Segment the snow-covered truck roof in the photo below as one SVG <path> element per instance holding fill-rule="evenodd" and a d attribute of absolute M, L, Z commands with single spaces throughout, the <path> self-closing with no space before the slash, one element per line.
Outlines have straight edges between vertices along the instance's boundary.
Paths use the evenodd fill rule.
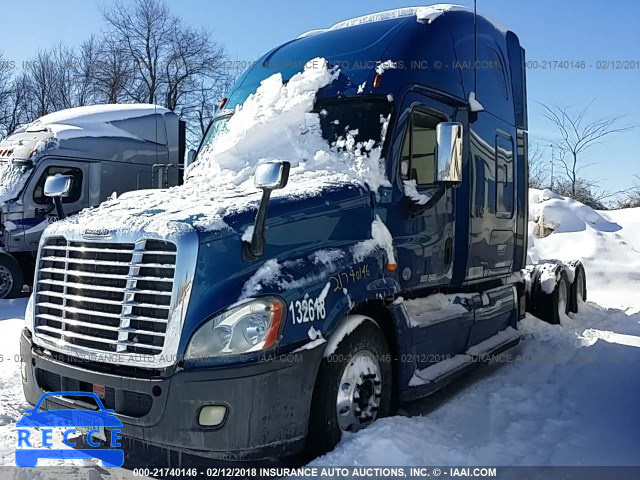
<path fill-rule="evenodd" d="M 27 181 L 35 164 L 46 155 L 104 161 L 132 162 L 149 164 L 177 162 L 179 149 L 178 140 L 178 116 L 166 108 L 150 104 L 107 104 L 72 108 L 49 114 L 19 128 L 12 134 L 0 142 L 0 205 L 17 196 Z M 170 157 L 154 155 L 156 146 L 168 147 Z M 150 151 L 150 155 L 140 155 L 146 150 Z"/>
<path fill-rule="evenodd" d="M 166 117 L 175 117 L 174 121 L 177 122 L 177 116 L 168 109 L 150 104 L 109 104 L 78 107 L 61 111 L 43 116 L 32 122 L 19 128 L 12 134 L 0 142 L 0 161 L 36 161 L 46 149 L 73 150 L 75 155 L 90 154 L 89 158 L 94 158 L 97 153 L 107 159 L 114 159 L 106 143 L 96 150 L 94 141 L 86 142 L 87 139 L 104 138 L 118 141 L 127 140 L 137 142 L 149 142 L 167 146 L 167 134 Z M 165 121 L 160 122 L 158 117 L 165 117 Z M 125 157 L 119 161 L 127 161 Z"/>

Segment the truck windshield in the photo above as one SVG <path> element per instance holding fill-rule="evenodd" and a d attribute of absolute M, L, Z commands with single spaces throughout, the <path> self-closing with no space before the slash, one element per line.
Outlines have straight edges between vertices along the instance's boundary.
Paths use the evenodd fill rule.
<path fill-rule="evenodd" d="M 372 139 L 375 143 L 373 147 L 378 145 L 382 136 L 383 120 L 386 120 L 391 112 L 392 104 L 385 99 L 335 99 L 317 101 L 313 112 L 319 113 L 322 135 L 332 146 L 341 138 L 345 138 L 348 132 L 356 142 L 367 142 Z M 201 144 L 200 151 L 209 150 L 227 132 L 227 123 L 233 114 L 224 114 L 214 119 L 210 125 Z"/>

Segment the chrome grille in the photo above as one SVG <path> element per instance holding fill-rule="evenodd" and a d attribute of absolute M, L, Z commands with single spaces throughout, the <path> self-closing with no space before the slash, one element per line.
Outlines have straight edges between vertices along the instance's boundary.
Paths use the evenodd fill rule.
<path fill-rule="evenodd" d="M 36 335 L 54 342 L 58 345 L 72 345 L 82 350 L 123 354 L 159 355 L 163 349 L 172 307 L 171 303 L 176 264 L 177 250 L 175 244 L 161 240 L 147 239 L 132 243 L 107 243 L 68 241 L 60 236 L 45 239 L 39 258 L 34 307 L 34 327 Z"/>

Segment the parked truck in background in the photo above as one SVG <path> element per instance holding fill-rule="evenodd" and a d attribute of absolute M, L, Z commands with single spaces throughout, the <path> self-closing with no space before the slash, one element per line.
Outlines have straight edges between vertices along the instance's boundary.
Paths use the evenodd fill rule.
<path fill-rule="evenodd" d="M 31 284 L 38 244 L 45 227 L 58 218 L 51 198 L 44 195 L 44 186 L 47 177 L 60 174 L 72 177 L 71 192 L 63 201 L 66 212 L 71 214 L 86 208 L 98 205 L 114 193 L 119 194 L 138 189 L 165 188 L 178 184 L 185 145 L 184 125 L 172 111 L 153 105 L 101 105 L 73 108 L 44 116 L 21 128 L 0 142 L 0 298 L 12 298 L 21 293 L 24 283 Z"/>
<path fill-rule="evenodd" d="M 123 422 L 122 435 L 148 444 L 210 457 L 252 459 L 294 453 L 307 448 L 316 453 L 331 449 L 345 432 L 354 432 L 391 413 L 396 401 L 416 399 L 436 391 L 482 359 L 518 344 L 517 326 L 529 300 L 555 320 L 577 306 L 587 290 L 572 287 L 585 276 L 582 268 L 553 263 L 527 268 L 527 107 L 523 49 L 516 35 L 461 7 L 436 6 L 395 10 L 344 21 L 328 29 L 307 33 L 268 52 L 238 80 L 208 129 L 185 185 L 167 191 L 132 196 L 125 202 L 106 202 L 91 215 L 84 214 L 48 227 L 40 243 L 34 289 L 21 338 L 24 396 L 33 405 L 45 391 L 78 390 L 98 392 L 106 408 L 112 408 Z M 50 397 L 44 408 L 79 406 L 78 400 Z M 287 145 L 293 153 L 285 158 L 278 152 Z M 366 183 L 348 172 L 368 174 Z M 311 71 L 320 58 L 320 74 Z M 381 169 L 384 178 L 369 173 Z M 257 189 L 249 190 L 252 175 Z"/>

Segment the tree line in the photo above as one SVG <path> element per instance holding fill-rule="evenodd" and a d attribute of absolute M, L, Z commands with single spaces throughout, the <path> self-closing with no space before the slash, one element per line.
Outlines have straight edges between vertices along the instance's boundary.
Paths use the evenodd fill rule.
<path fill-rule="evenodd" d="M 21 125 L 32 121 L 39 117 L 62 109 L 101 103 L 155 103 L 174 111 L 187 122 L 192 141 L 196 141 L 204 132 L 213 114 L 215 106 L 232 84 L 239 72 L 229 71 L 225 66 L 226 55 L 224 47 L 214 39 L 211 32 L 188 25 L 171 11 L 163 0 L 135 0 L 125 3 L 119 0 L 110 6 L 100 10 L 105 27 L 102 32 L 91 36 L 78 46 L 57 45 L 37 52 L 34 57 L 17 65 L 0 55 L 0 136 L 4 137 Z"/>

